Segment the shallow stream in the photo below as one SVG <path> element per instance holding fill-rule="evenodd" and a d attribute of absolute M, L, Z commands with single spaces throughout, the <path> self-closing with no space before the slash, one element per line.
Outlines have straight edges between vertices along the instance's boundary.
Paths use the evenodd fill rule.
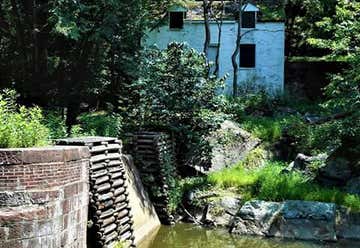
<path fill-rule="evenodd" d="M 230 235 L 225 230 L 217 229 L 207 229 L 188 224 L 177 224 L 174 226 L 162 226 L 152 237 L 148 237 L 143 243 L 139 245 L 139 248 L 360 248 L 360 242 L 346 241 L 340 241 L 336 243 L 321 243 L 294 241 L 287 241 L 269 238 L 249 237 Z"/>

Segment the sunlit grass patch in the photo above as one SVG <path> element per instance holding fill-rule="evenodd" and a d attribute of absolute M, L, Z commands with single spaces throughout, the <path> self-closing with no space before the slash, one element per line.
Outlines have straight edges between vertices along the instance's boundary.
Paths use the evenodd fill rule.
<path fill-rule="evenodd" d="M 212 173 L 208 177 L 208 181 L 215 186 L 223 188 L 236 188 L 245 195 L 248 200 L 250 198 L 271 201 L 298 200 L 326 202 L 330 202 L 345 206 L 355 210 L 360 211 L 360 196 L 349 194 L 336 188 L 326 188 L 311 182 L 305 176 L 298 172 L 283 173 L 282 170 L 284 168 L 283 164 L 275 162 L 268 162 L 266 166 L 262 168 L 254 170 L 247 170 L 240 164 L 235 167 Z"/>

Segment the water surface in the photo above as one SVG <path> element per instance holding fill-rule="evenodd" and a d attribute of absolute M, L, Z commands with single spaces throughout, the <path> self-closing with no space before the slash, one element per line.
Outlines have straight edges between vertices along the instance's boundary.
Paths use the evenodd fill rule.
<path fill-rule="evenodd" d="M 320 248 L 360 248 L 360 242 L 340 241 L 336 243 L 306 242 L 265 238 L 230 235 L 225 230 L 213 229 L 207 229 L 188 224 L 177 224 L 174 226 L 162 226 L 152 237 L 148 237 L 143 243 L 139 245 L 139 248 L 243 248 Z"/>

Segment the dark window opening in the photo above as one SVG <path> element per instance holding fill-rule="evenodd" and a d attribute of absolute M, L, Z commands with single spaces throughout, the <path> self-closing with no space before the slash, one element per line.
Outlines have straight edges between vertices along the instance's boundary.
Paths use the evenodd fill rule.
<path fill-rule="evenodd" d="M 242 15 L 242 28 L 255 28 L 256 22 L 256 12 L 243 12 Z"/>
<path fill-rule="evenodd" d="M 170 28 L 173 29 L 182 29 L 184 25 L 184 13 L 182 12 L 170 12 Z"/>
<path fill-rule="evenodd" d="M 247 68 L 253 68 L 255 67 L 256 59 L 256 52 L 255 45 L 253 44 L 242 44 L 244 45 L 240 45 L 240 67 Z"/>

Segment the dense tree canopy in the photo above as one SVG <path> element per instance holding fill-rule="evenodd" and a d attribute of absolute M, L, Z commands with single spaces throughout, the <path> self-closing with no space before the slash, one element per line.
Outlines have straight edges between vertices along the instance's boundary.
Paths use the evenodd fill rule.
<path fill-rule="evenodd" d="M 14 87 L 20 94 L 22 99 L 27 103 L 35 103 L 44 106 L 52 106 L 67 107 L 69 124 L 74 121 L 82 102 L 92 106 L 108 102 L 117 105 L 117 96 L 124 90 L 122 86 L 136 77 L 137 55 L 141 47 L 140 41 L 146 28 L 154 24 L 156 20 L 161 19 L 167 6 L 172 2 L 167 0 L 161 1 L 146 0 L 132 1 L 128 0 L 122 1 L 95 1 L 91 0 L 83 1 L 58 0 L 54 1 L 42 0 L 27 1 L 5 0 L 0 2 L 0 79 L 1 87 Z"/>

